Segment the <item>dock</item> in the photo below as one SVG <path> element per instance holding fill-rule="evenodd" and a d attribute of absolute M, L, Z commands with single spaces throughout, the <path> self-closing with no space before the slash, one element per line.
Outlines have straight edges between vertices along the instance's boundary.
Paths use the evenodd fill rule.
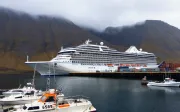
<path fill-rule="evenodd" d="M 165 76 L 167 76 L 173 78 L 177 80 L 180 80 L 180 72 L 99 72 L 97 73 L 70 73 L 69 76 L 79 76 L 83 77 L 81 76 L 88 77 L 102 77 L 115 78 L 119 78 L 134 79 L 141 79 L 145 76 L 147 76 L 148 79 L 157 80 L 163 80 Z"/>

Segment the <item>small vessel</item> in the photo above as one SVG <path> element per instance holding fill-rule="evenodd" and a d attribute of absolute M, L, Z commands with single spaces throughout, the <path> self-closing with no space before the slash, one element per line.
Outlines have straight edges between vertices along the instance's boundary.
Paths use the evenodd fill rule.
<path fill-rule="evenodd" d="M 141 81 L 141 85 L 147 85 L 148 83 L 146 76 L 144 76 L 144 77 Z"/>
<path fill-rule="evenodd" d="M 157 82 L 159 81 L 154 82 L 150 82 L 146 85 L 148 86 L 152 86 L 165 87 L 180 87 L 180 82 L 177 82 L 173 79 L 169 78 L 165 78 L 163 82 Z"/>
<path fill-rule="evenodd" d="M 82 98 L 76 98 L 78 99 L 72 98 L 66 98 L 62 95 L 58 94 L 60 93 L 54 89 L 50 89 L 48 92 L 44 93 L 44 95 L 38 100 L 31 103 L 19 106 L 14 106 L 14 109 L 9 111 L 10 112 L 41 112 L 45 111 L 52 112 L 96 112 L 96 110 L 92 105 L 90 101 L 81 97 Z"/>
<path fill-rule="evenodd" d="M 15 105 L 28 103 L 36 100 L 40 98 L 40 96 L 44 93 L 40 90 L 36 90 L 32 84 L 31 83 L 27 83 L 27 85 L 22 88 L 14 89 L 12 89 L 8 91 L 1 93 L 5 96 L 4 97 L 0 99 L 0 104 L 3 105 Z"/>
<path fill-rule="evenodd" d="M 7 91 L 1 93 L 3 94 L 3 95 L 7 97 L 7 96 L 18 95 L 25 93 L 27 93 L 33 91 L 38 94 L 42 95 L 42 91 L 38 90 L 35 89 L 31 83 L 27 83 L 26 86 L 22 87 L 24 88 L 11 89 Z"/>
<path fill-rule="evenodd" d="M 72 97 L 61 99 L 63 100 L 58 100 L 57 105 L 59 107 L 56 107 L 57 112 L 96 112 L 96 110 L 92 104 L 87 98 L 83 98 L 82 96 L 75 96 L 77 97 Z"/>

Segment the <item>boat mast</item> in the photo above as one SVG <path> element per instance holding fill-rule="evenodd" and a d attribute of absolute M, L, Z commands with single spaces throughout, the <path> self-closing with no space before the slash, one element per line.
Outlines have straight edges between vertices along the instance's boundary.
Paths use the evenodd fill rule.
<path fill-rule="evenodd" d="M 27 61 L 25 62 L 29 62 L 29 56 L 27 54 Z"/>
<path fill-rule="evenodd" d="M 35 80 L 36 68 L 36 64 L 35 64 L 33 77 L 32 82 L 32 86 L 35 87 Z"/>
<path fill-rule="evenodd" d="M 50 63 L 49 65 L 49 77 L 47 79 L 47 85 L 46 90 L 48 91 L 50 88 Z"/>
<path fill-rule="evenodd" d="M 53 67 L 54 75 L 54 82 L 56 87 L 58 87 L 56 85 L 55 72 L 55 63 L 53 63 Z M 57 89 L 58 88 L 56 88 L 56 89 Z"/>

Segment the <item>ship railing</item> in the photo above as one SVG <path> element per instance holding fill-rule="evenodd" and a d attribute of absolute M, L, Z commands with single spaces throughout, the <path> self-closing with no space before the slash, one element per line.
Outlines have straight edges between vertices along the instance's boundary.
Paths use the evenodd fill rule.
<path fill-rule="evenodd" d="M 66 99 L 87 99 L 87 100 L 91 98 L 88 97 L 83 95 L 77 95 L 73 96 L 63 97 Z"/>

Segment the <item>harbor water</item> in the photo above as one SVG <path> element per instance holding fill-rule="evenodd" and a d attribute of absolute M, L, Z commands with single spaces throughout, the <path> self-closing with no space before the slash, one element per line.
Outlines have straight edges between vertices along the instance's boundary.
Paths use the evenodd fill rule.
<path fill-rule="evenodd" d="M 50 82 L 51 80 L 51 88 L 58 87 L 56 88 L 62 89 L 62 90 L 65 95 L 66 96 L 70 96 L 81 95 L 89 97 L 90 100 L 98 112 L 179 112 L 180 110 L 180 88 L 169 88 L 159 87 L 161 88 L 156 87 L 150 88 L 146 86 L 142 86 L 141 84 L 141 80 L 131 80 L 116 78 L 100 78 L 90 77 L 60 76 L 54 77 L 52 76 Z M 19 75 L 1 75 L 0 82 L 0 88 L 3 89 L 17 88 L 21 83 L 21 86 L 25 85 L 27 82 L 31 81 L 32 78 L 32 74 L 21 74 Z M 35 82 L 36 86 L 37 89 L 41 89 L 45 90 L 47 81 L 46 80 L 47 77 L 40 76 L 36 76 Z"/>

